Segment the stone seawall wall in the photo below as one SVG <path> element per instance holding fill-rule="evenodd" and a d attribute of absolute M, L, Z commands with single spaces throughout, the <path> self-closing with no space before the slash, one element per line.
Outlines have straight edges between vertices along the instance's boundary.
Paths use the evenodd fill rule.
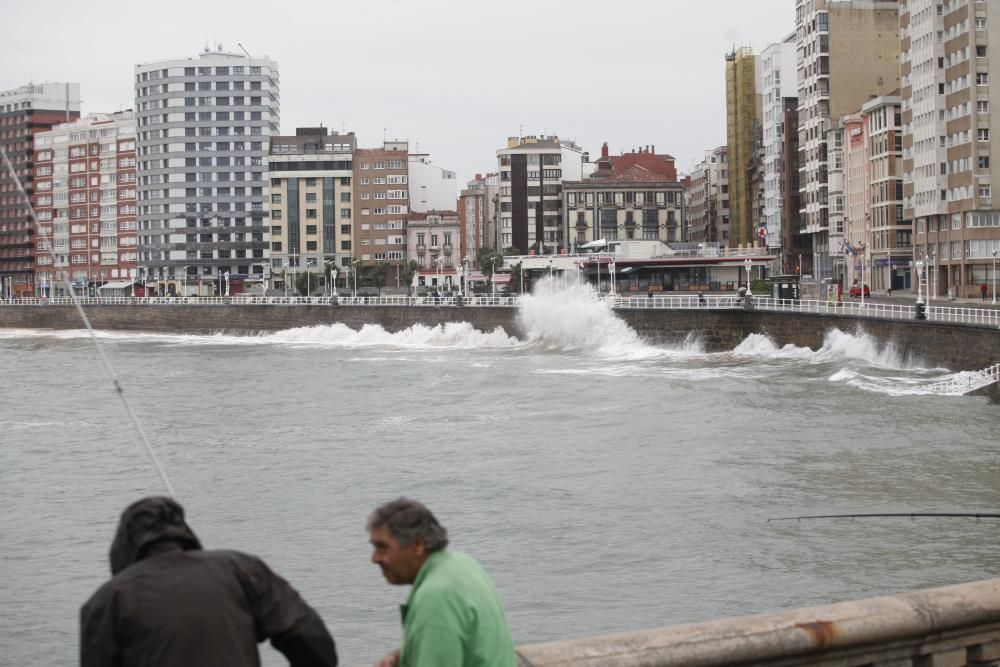
<path fill-rule="evenodd" d="M 934 365 L 956 370 L 979 370 L 1000 362 L 1000 331 L 986 327 L 905 320 L 882 320 L 840 316 L 741 310 L 693 310 L 621 309 L 615 312 L 642 336 L 653 343 L 681 343 L 691 334 L 698 336 L 708 351 L 731 350 L 751 333 L 767 334 L 780 346 L 790 343 L 818 350 L 829 330 L 836 328 L 852 333 L 864 331 L 883 344 L 891 343 L 902 357 L 923 365 Z M 514 308 L 377 306 L 271 306 L 138 305 L 134 306 L 88 306 L 85 311 L 96 329 L 189 333 L 252 333 L 339 322 L 357 330 L 365 324 L 376 324 L 393 333 L 418 323 L 429 326 L 454 322 L 468 322 L 478 329 L 489 332 L 499 327 L 518 337 L 524 337 Z M 74 329 L 83 328 L 74 307 L 45 305 L 0 307 L 0 328 L 33 328 Z"/>

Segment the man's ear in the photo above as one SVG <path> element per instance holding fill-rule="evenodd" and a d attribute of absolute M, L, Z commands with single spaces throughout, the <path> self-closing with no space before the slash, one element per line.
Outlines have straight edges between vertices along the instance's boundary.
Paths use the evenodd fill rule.
<path fill-rule="evenodd" d="M 427 555 L 426 541 L 421 538 L 417 538 L 414 542 L 414 552 L 417 557 L 422 558 Z"/>

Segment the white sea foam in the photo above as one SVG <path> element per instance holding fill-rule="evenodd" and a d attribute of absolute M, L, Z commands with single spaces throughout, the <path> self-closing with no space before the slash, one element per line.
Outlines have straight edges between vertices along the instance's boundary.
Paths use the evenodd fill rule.
<path fill-rule="evenodd" d="M 546 278 L 535 285 L 533 293 L 524 297 L 518 316 L 529 345 L 543 349 L 579 352 L 588 355 L 621 360 L 639 360 L 702 354 L 701 342 L 693 336 L 677 347 L 655 346 L 646 342 L 631 328 L 614 314 L 607 302 L 600 298 L 592 286 L 561 278 Z"/>
<path fill-rule="evenodd" d="M 731 353 L 737 356 L 771 359 L 783 359 L 810 360 L 817 354 L 809 348 L 796 346 L 792 344 L 787 344 L 779 348 L 769 336 L 755 333 L 746 337 Z"/>

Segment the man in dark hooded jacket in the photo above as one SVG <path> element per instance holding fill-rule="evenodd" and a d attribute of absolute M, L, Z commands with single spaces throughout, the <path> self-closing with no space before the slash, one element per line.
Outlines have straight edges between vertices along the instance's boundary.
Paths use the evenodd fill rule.
<path fill-rule="evenodd" d="M 171 667 L 260 666 L 257 644 L 268 638 L 293 667 L 336 667 L 337 659 L 335 645 L 321 618 L 285 580 L 273 573 L 261 559 L 235 551 L 205 550 L 184 520 L 184 508 L 168 497 L 149 497 L 133 503 L 123 512 L 110 552 L 112 579 L 99 588 L 81 609 L 81 667 L 130 666 Z"/>

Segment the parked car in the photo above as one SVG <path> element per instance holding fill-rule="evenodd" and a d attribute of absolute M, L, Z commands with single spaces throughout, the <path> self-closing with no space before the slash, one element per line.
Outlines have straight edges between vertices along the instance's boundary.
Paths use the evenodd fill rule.
<path fill-rule="evenodd" d="M 850 297 L 857 298 L 861 296 L 862 292 L 862 287 L 858 285 L 854 285 L 850 288 L 849 293 Z M 866 284 L 863 285 L 864 297 L 870 297 L 870 287 Z"/>

